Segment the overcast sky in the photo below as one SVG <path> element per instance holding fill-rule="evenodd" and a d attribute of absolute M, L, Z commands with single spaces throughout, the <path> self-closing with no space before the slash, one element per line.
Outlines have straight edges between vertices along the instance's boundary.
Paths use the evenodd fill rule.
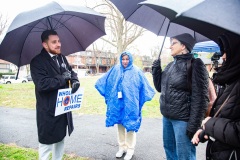
<path fill-rule="evenodd" d="M 44 5 L 52 1 L 53 0 L 2 0 L 5 1 L 1 3 L 0 7 L 0 11 L 3 15 L 8 17 L 8 23 L 10 24 L 13 19 L 21 12 L 33 9 Z M 136 52 L 134 51 L 138 52 L 139 51 L 145 53 L 149 52 L 149 51 L 152 47 L 157 45 L 161 45 L 162 39 L 162 37 L 158 37 L 154 34 L 150 32 L 146 31 L 148 32 L 145 32 L 144 36 L 140 37 L 134 44 L 135 48 L 137 48 L 138 49 L 133 51 Z M 54 1 L 72 5 L 85 5 L 85 0 L 56 0 Z M 88 4 L 94 3 L 95 0 L 87 0 Z M 0 37 L 0 42 L 4 35 L 4 34 Z M 169 41 L 168 39 L 167 42 Z"/>

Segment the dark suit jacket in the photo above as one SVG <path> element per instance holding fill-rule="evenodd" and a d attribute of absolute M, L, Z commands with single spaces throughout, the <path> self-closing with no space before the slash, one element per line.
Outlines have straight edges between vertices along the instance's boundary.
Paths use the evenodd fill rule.
<path fill-rule="evenodd" d="M 37 120 L 38 134 L 39 142 L 43 144 L 49 144 L 56 143 L 62 140 L 66 135 L 66 128 L 69 123 L 72 124 L 72 118 L 71 113 L 68 113 L 68 120 L 67 118 L 67 114 L 64 114 L 54 117 L 55 111 L 56 101 L 58 89 L 68 88 L 68 85 L 64 79 L 61 75 L 61 71 L 57 65 L 46 50 L 44 48 L 39 54 L 33 58 L 30 64 L 31 73 L 33 81 L 35 85 L 36 102 Z M 78 81 L 77 75 L 72 69 L 69 65 L 65 57 L 66 56 L 61 55 L 66 65 L 67 69 L 71 71 L 72 75 L 71 82 Z"/>

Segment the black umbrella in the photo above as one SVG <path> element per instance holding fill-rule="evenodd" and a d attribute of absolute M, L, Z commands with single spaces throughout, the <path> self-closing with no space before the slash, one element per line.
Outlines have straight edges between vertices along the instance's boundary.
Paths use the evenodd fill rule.
<path fill-rule="evenodd" d="M 178 15 L 174 22 L 181 24 L 196 31 L 217 42 L 217 37 L 223 33 L 227 31 L 233 32 L 234 33 L 240 35 L 240 1 L 238 0 L 205 0 L 197 5 L 183 12 Z"/>
<path fill-rule="evenodd" d="M 71 6 L 59 4 L 55 2 L 52 2 L 44 6 L 30 11 L 21 13 L 14 19 L 9 28 L 6 35 L 3 40 L 0 46 L 0 59 L 6 60 L 15 64 L 19 67 L 26 64 L 29 64 L 32 58 L 40 52 L 42 48 L 41 33 L 45 30 L 49 29 L 53 29 L 57 31 L 62 43 L 62 55 L 68 55 L 76 52 L 85 50 L 88 46 L 101 36 L 105 35 L 105 31 L 104 27 L 105 17 L 96 12 L 91 9 L 85 7 L 77 6 Z"/>
<path fill-rule="evenodd" d="M 229 31 L 240 35 L 240 22 L 239 18 L 240 12 L 240 0 L 231 0 L 227 1 L 223 0 L 209 0 L 201 1 L 203 0 L 192 1 L 193 5 L 186 6 L 182 11 L 178 10 L 178 14 L 170 20 L 175 23 L 182 25 L 195 31 L 203 35 L 216 42 L 218 36 L 226 31 Z M 162 14 L 163 14 L 164 10 L 173 10 L 177 5 L 180 9 L 182 4 L 189 4 L 184 2 L 177 1 L 173 2 L 176 4 L 167 5 L 174 1 L 165 1 L 167 0 L 159 1 L 149 0 L 141 4 L 146 5 Z"/>
<path fill-rule="evenodd" d="M 126 20 L 138 25 L 160 36 L 166 36 L 170 37 L 183 33 L 188 33 L 192 35 L 198 43 L 199 42 L 209 40 L 209 39 L 196 32 L 193 30 L 183 26 L 175 23 L 171 23 L 171 22 L 179 12 L 181 12 L 185 8 L 189 8 L 189 7 L 197 4 L 203 0 L 195 0 L 194 3 L 190 0 L 153 0 L 149 1 L 137 0 L 111 0 L 111 1 L 118 9 L 123 15 Z M 148 6 L 154 6 L 159 4 L 160 2 L 172 7 L 171 9 L 155 10 L 155 8 L 151 8 Z"/>
<path fill-rule="evenodd" d="M 195 38 L 196 42 L 208 41 L 209 39 L 206 37 L 198 33 L 193 30 L 181 25 L 171 22 L 176 16 L 179 13 L 185 9 L 189 8 L 203 1 L 204 0 L 195 0 L 194 3 L 190 0 L 151 0 L 147 1 L 139 0 L 111 0 L 111 1 L 118 9 L 123 15 L 126 20 L 138 25 L 160 36 L 164 36 L 164 40 L 162 41 L 165 41 L 166 36 L 171 37 L 180 34 L 184 33 L 188 33 L 190 34 Z M 167 8 L 157 9 L 152 6 L 158 6 L 159 3 L 163 3 L 167 6 L 171 6 L 171 9 Z M 160 54 L 161 53 L 163 46 L 163 42 L 160 50 Z"/>

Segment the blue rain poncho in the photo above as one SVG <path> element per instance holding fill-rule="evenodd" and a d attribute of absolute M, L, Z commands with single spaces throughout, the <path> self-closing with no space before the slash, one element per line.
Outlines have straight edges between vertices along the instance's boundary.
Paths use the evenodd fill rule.
<path fill-rule="evenodd" d="M 142 118 L 141 111 L 143 106 L 146 101 L 150 101 L 153 97 L 155 93 L 154 89 L 150 85 L 148 81 L 142 71 L 137 67 L 133 65 L 133 60 L 132 55 L 128 52 L 123 52 L 120 57 L 120 64 L 116 65 L 112 68 L 99 79 L 98 80 L 95 85 L 96 88 L 99 92 L 105 99 L 105 102 L 107 106 L 106 117 L 106 127 L 114 126 L 114 124 L 121 124 L 129 131 L 133 131 L 137 132 L 140 127 Z M 129 57 L 129 63 L 125 69 L 122 64 L 122 54 L 127 54 Z M 117 98 L 120 91 L 122 94 L 122 98 Z"/>

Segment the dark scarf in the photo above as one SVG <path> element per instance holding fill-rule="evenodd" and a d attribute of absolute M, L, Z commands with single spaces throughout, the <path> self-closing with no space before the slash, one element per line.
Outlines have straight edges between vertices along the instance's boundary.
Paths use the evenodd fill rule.
<path fill-rule="evenodd" d="M 226 84 L 230 84 L 240 78 L 240 36 L 238 36 L 232 33 L 227 32 L 227 33 L 224 34 L 220 36 L 220 39 L 221 43 L 219 44 L 223 44 L 224 49 L 226 53 L 226 61 L 219 71 L 215 76 L 213 82 L 222 85 Z"/>
<path fill-rule="evenodd" d="M 193 54 L 189 53 L 185 54 L 179 55 L 174 56 L 174 60 L 179 59 L 183 59 L 187 60 L 193 58 Z"/>

